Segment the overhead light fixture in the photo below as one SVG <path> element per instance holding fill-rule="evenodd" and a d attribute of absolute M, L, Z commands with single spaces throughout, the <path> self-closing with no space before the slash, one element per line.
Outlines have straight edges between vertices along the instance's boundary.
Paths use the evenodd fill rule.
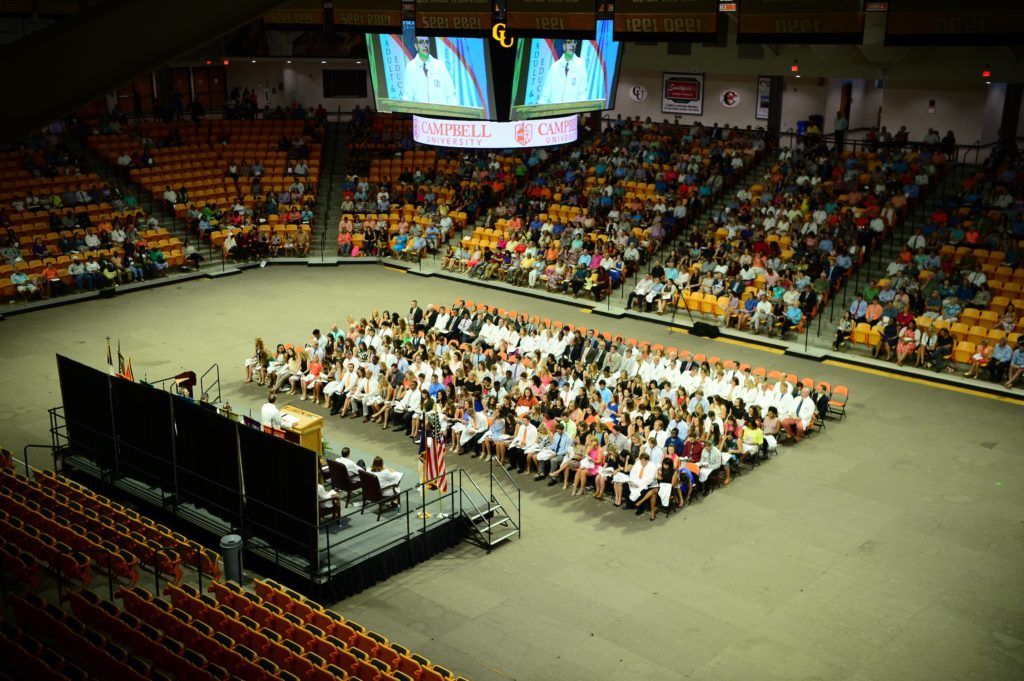
<path fill-rule="evenodd" d="M 286 61 L 287 64 L 291 64 L 292 63 L 292 59 L 291 61 L 290 59 Z"/>
<path fill-rule="evenodd" d="M 360 60 L 356 60 L 355 64 L 360 65 L 362 64 L 362 61 Z"/>
<path fill-rule="evenodd" d="M 327 62 L 327 60 L 321 60 L 320 64 L 326 64 Z"/>
<path fill-rule="evenodd" d="M 250 63 L 255 64 L 256 62 L 256 60 L 254 59 L 250 61 L 252 62 Z"/>

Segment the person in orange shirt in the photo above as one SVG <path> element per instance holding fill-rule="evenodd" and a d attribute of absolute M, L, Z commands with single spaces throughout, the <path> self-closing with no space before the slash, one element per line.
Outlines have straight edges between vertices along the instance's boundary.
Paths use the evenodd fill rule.
<path fill-rule="evenodd" d="M 52 262 L 47 264 L 42 273 L 43 285 L 42 289 L 44 297 L 48 298 L 59 295 L 63 287 L 63 282 L 60 277 L 59 273 Z"/>

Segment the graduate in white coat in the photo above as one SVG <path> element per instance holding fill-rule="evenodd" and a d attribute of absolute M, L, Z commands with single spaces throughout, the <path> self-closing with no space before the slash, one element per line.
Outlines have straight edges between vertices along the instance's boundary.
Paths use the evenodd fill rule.
<path fill-rule="evenodd" d="M 424 36 L 415 36 L 415 43 L 417 54 L 407 63 L 404 74 L 402 100 L 433 104 L 458 105 L 453 81 L 444 63 L 430 54 L 431 38 Z"/>
<path fill-rule="evenodd" d="M 630 471 L 628 485 L 630 502 L 635 505 L 643 493 L 654 484 L 657 471 L 657 467 L 651 462 L 649 454 L 642 452 L 637 461 L 632 467 Z"/>

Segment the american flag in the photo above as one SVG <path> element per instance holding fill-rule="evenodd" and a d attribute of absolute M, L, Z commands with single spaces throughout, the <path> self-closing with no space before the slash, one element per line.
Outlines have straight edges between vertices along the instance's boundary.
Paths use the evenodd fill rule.
<path fill-rule="evenodd" d="M 424 424 L 424 432 L 421 438 L 421 454 L 423 458 L 423 475 L 424 481 L 434 480 L 434 483 L 442 493 L 448 491 L 445 460 L 446 446 L 443 434 L 435 417 L 432 421 L 432 427 L 428 432 Z"/>

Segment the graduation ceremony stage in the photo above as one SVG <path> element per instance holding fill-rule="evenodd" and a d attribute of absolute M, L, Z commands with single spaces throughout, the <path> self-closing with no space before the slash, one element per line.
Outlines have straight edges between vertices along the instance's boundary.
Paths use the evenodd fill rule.
<path fill-rule="evenodd" d="M 367 502 L 356 492 L 346 508 L 346 492 L 340 489 L 336 507 L 322 510 L 316 485 L 330 478 L 318 454 L 280 437 L 255 428 L 230 415 L 172 393 L 104 373 L 58 355 L 63 405 L 50 410 L 52 443 L 56 469 L 117 500 L 144 507 L 144 513 L 215 550 L 226 535 L 241 537 L 244 566 L 318 599 L 337 600 L 360 591 L 461 542 L 470 541 L 487 549 L 519 533 L 519 489 L 500 466 L 479 486 L 462 467 L 429 482 L 442 488 L 422 491 L 417 472 L 393 466 L 402 476 L 397 496 L 382 502 Z M 352 459 L 373 460 L 370 452 L 352 451 Z"/>

